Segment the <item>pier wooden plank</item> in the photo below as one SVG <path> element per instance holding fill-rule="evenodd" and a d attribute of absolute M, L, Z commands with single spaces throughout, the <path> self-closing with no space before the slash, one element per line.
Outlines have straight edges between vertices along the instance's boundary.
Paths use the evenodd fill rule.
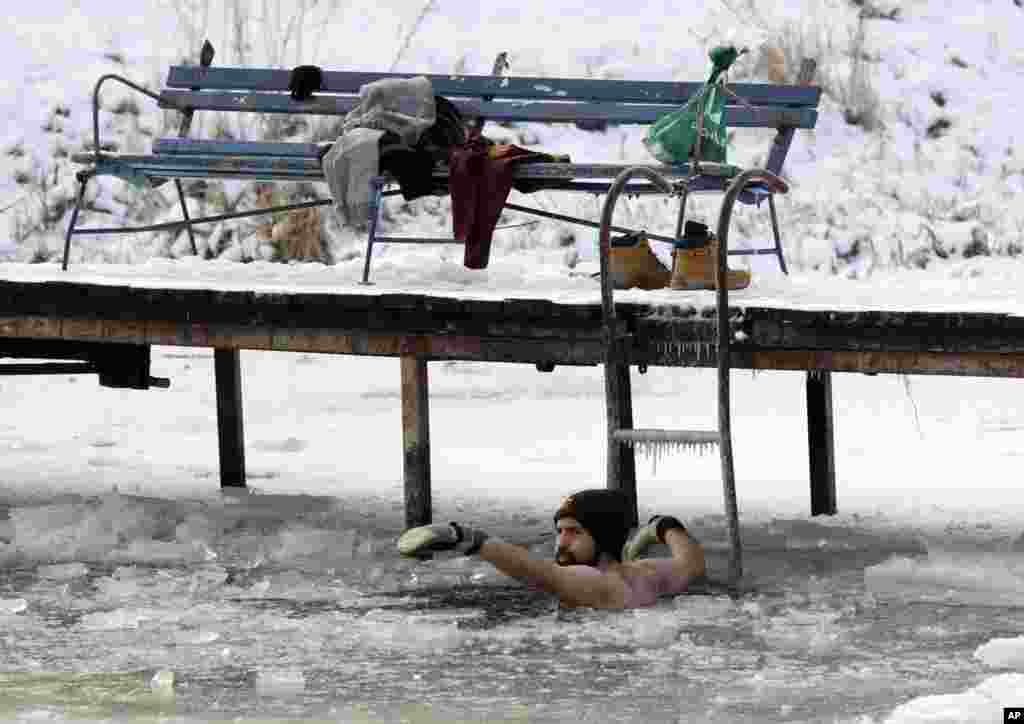
<path fill-rule="evenodd" d="M 826 370 L 838 372 L 878 373 L 1020 378 L 1024 376 L 1024 354 L 983 352 L 960 353 L 909 352 L 889 351 L 881 352 L 837 350 L 750 350 L 744 351 L 732 350 L 733 367 L 758 370 Z"/>
<path fill-rule="evenodd" d="M 0 336 L 4 337 L 393 356 L 409 353 L 432 359 L 555 364 L 601 364 L 603 356 L 600 304 L 563 304 L 547 299 L 488 299 L 408 293 L 367 294 L 346 292 L 182 289 L 66 281 L 26 282 L 0 280 Z M 733 306 L 732 364 L 737 368 L 1020 377 L 1024 366 L 1024 318 L 995 313 L 813 310 Z M 714 356 L 714 304 L 683 301 L 678 306 L 619 303 L 616 316 L 631 337 L 629 355 L 634 364 L 677 366 L 710 366 Z"/>

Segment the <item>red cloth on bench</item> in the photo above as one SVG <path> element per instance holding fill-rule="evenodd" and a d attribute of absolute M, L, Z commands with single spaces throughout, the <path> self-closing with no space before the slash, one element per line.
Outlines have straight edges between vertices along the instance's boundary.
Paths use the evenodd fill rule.
<path fill-rule="evenodd" d="M 567 157 L 555 157 L 544 153 L 531 151 L 511 144 L 493 144 L 476 133 L 464 144 L 451 147 L 449 162 L 449 183 L 452 200 L 454 235 L 456 239 L 465 243 L 464 264 L 469 269 L 484 269 L 488 263 L 493 233 L 513 183 L 514 166 L 518 162 L 568 160 Z"/>

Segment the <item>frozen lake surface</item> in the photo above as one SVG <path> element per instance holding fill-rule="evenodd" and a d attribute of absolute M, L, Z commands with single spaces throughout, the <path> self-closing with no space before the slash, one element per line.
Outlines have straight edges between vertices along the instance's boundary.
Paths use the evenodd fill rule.
<path fill-rule="evenodd" d="M 852 722 L 932 720 L 888 717 L 898 706 L 919 697 L 968 691 L 986 682 L 1004 697 L 1020 696 L 1024 653 L 1024 570 L 1020 546 L 996 526 L 964 524 L 949 531 L 945 546 L 877 519 L 826 521 L 755 515 L 744 527 L 749 592 L 739 600 L 729 599 L 713 581 L 649 609 L 620 612 L 560 611 L 551 596 L 524 588 L 475 559 L 443 556 L 426 563 L 400 559 L 393 549 L 398 507 L 353 497 L 246 495 L 177 500 L 110 493 L 97 496 L 74 495 L 10 506 L 0 532 L 0 621 L 2 646 L 0 715 L 7 719 L 203 721 L 289 719 L 344 721 Z M 526 506 L 500 533 L 548 556 L 554 541 L 547 516 Z M 723 517 L 709 513 L 689 521 L 708 548 L 711 577 L 727 568 Z"/>
<path fill-rule="evenodd" d="M 0 426 L 0 692 L 0 717 L 10 720 L 335 721 L 857 722 L 988 721 L 1024 699 L 1024 524 L 1017 473 L 1023 392 L 1015 381 L 835 376 L 839 517 L 808 519 L 802 374 L 735 374 L 734 407 L 739 495 L 749 593 L 733 601 L 714 584 L 726 571 L 726 539 L 716 455 L 677 455 L 638 463 L 641 516 L 667 511 L 682 516 L 708 550 L 709 584 L 648 609 L 622 612 L 559 611 L 553 598 L 524 588 L 475 559 L 442 557 L 428 563 L 401 559 L 393 548 L 403 517 L 397 361 L 308 355 L 244 353 L 248 493 L 222 495 L 217 488 L 212 353 L 158 348 L 153 373 L 171 377 L 171 389 L 144 393 L 101 389 L 88 377 L 8 378 L 0 382 L 4 404 L 22 415 Z M 599 368 L 563 369 L 544 375 L 527 366 L 436 363 L 430 366 L 435 520 L 464 520 L 548 556 L 554 543 L 550 512 L 562 494 L 603 481 L 603 379 Z M 715 395 L 705 370 L 658 370 L 633 378 L 637 420 L 652 424 L 705 424 Z"/>
<path fill-rule="evenodd" d="M 641 517 L 668 511 L 683 518 L 707 548 L 710 584 L 647 609 L 621 612 L 559 611 L 552 597 L 526 589 L 473 558 L 401 559 L 394 549 L 403 521 L 399 384 L 397 360 L 247 352 L 242 355 L 249 493 L 222 494 L 218 488 L 212 352 L 156 347 L 152 373 L 171 378 L 171 389 L 145 392 L 101 389 L 91 377 L 4 378 L 0 394 L 9 415 L 0 428 L 0 717 L 7 720 L 326 721 L 850 722 L 854 724 L 989 721 L 1024 700 L 1024 508 L 1019 491 L 1020 430 L 1024 428 L 1024 388 L 1015 380 L 834 376 L 838 517 L 809 519 L 803 374 L 734 373 L 734 435 L 748 594 L 734 602 L 715 584 L 726 572 L 727 547 L 717 455 L 681 454 L 637 462 Z M 549 557 L 554 543 L 552 510 L 567 491 L 604 484 L 603 378 L 601 368 L 561 368 L 544 375 L 529 365 L 430 364 L 434 520 L 462 520 Z M 712 371 L 659 369 L 633 377 L 637 424 L 697 427 L 708 424 L 715 397 Z"/>

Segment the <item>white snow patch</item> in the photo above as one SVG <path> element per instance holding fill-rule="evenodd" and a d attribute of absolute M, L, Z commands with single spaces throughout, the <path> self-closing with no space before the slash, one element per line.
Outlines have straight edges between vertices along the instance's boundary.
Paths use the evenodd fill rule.
<path fill-rule="evenodd" d="M 932 550 L 924 558 L 897 556 L 865 570 L 865 584 L 873 594 L 894 596 L 907 600 L 923 600 L 985 606 L 1024 606 L 1024 563 L 1019 554 L 971 553 Z"/>
<path fill-rule="evenodd" d="M 998 724 L 1003 721 L 1003 707 L 1019 706 L 1024 694 L 1024 674 L 1005 674 L 987 679 L 977 686 L 960 693 L 936 695 L 920 697 L 900 706 L 885 720 L 883 724 L 963 724 L 986 723 Z"/>
<path fill-rule="evenodd" d="M 1024 671 L 1024 636 L 1019 637 L 994 639 L 980 646 L 973 656 L 993 668 L 1014 669 L 1018 671 Z"/>

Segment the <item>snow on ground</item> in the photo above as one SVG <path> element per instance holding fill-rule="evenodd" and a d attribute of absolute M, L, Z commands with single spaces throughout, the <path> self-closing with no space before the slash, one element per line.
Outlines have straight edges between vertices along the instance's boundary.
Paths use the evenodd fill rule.
<path fill-rule="evenodd" d="M 531 252 L 494 259 L 486 270 L 469 270 L 455 259 L 420 250 L 393 262 L 389 257 L 373 263 L 372 286 L 361 285 L 363 260 L 329 266 L 317 263 L 287 265 L 269 262 L 248 263 L 242 276 L 237 263 L 193 258 L 154 260 L 138 264 L 71 264 L 65 273 L 58 265 L 6 263 L 0 266 L 0 279 L 18 282 L 74 282 L 144 288 L 246 290 L 268 293 L 415 294 L 485 300 L 512 298 L 543 298 L 566 304 L 600 304 L 599 283 L 590 276 L 597 264 L 582 264 L 572 274 L 547 255 Z M 1024 308 L 1024 260 L 986 257 L 951 263 L 926 274 L 903 269 L 864 280 L 825 276 L 811 272 L 795 272 L 785 277 L 767 262 L 748 288 L 729 292 L 730 303 L 740 306 L 788 308 L 829 311 L 856 311 L 861 310 L 994 313 L 1019 316 Z M 654 305 L 714 305 L 716 296 L 710 291 L 687 292 L 665 289 L 649 291 L 633 290 L 615 291 L 615 301 Z"/>

